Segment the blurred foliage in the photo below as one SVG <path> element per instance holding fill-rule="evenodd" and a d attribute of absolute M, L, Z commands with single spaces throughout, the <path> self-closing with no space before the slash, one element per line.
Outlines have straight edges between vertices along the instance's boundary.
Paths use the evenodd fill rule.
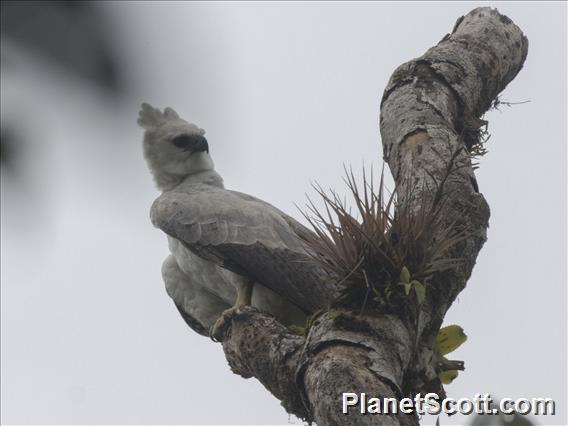
<path fill-rule="evenodd" d="M 1 1 L 1 30 L 2 38 L 8 38 L 58 63 L 70 71 L 89 81 L 107 89 L 114 94 L 118 94 L 123 90 L 116 53 L 113 49 L 112 28 L 101 9 L 94 2 L 80 1 Z"/>
<path fill-rule="evenodd" d="M 3 168 L 11 165 L 14 161 L 14 152 L 15 136 L 11 130 L 3 126 L 0 130 L 0 163 Z"/>

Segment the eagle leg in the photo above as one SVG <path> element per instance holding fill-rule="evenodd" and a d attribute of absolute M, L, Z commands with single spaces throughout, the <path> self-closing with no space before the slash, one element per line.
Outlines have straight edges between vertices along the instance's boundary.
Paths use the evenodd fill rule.
<path fill-rule="evenodd" d="M 250 306 L 251 304 L 254 282 L 248 280 L 237 287 L 237 299 L 235 303 L 231 308 L 224 310 L 219 318 L 212 327 L 210 334 L 214 341 L 222 341 L 229 325 L 232 317 L 237 311 L 240 308 L 244 306 Z"/>

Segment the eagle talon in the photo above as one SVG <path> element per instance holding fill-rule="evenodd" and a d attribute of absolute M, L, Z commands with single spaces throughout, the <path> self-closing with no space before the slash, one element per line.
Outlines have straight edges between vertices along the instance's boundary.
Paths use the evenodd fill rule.
<path fill-rule="evenodd" d="M 234 306 L 225 310 L 219 318 L 213 325 L 210 332 L 210 335 L 213 340 L 217 342 L 222 342 L 224 339 L 229 327 L 230 327 L 232 318 L 239 310 L 240 306 Z"/>
<path fill-rule="evenodd" d="M 230 325 L 233 316 L 238 313 L 241 307 L 250 306 L 251 302 L 253 287 L 253 281 L 247 281 L 237 288 L 237 299 L 234 306 L 224 311 L 221 316 L 212 327 L 210 335 L 214 341 L 222 342 Z"/>

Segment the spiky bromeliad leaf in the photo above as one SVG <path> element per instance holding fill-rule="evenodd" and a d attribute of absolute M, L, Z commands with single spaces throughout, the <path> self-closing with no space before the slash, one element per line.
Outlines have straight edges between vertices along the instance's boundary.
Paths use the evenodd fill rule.
<path fill-rule="evenodd" d="M 333 190 L 326 191 L 316 184 L 314 188 L 323 202 L 323 209 L 318 209 L 308 197 L 308 212 L 302 212 L 315 231 L 314 235 L 306 240 L 315 260 L 341 278 L 341 284 L 344 290 L 342 299 L 354 301 L 367 301 L 370 292 L 375 294 L 374 300 L 381 305 L 403 305 L 408 294 L 414 287 L 419 305 L 425 298 L 425 282 L 432 274 L 460 265 L 460 259 L 449 257 L 449 250 L 467 235 L 465 231 L 458 231 L 453 224 L 441 225 L 437 219 L 442 205 L 439 187 L 429 198 L 425 197 L 420 208 L 412 210 L 398 203 L 398 195 L 396 190 L 387 195 L 384 184 L 384 169 L 376 189 L 372 171 L 369 177 L 364 169 L 362 186 L 357 184 L 352 170 L 345 169 L 346 176 L 344 180 L 351 196 L 355 212 L 353 215 L 346 201 Z M 419 284 L 411 285 L 412 278 Z M 397 286 L 402 281 L 405 286 Z"/>

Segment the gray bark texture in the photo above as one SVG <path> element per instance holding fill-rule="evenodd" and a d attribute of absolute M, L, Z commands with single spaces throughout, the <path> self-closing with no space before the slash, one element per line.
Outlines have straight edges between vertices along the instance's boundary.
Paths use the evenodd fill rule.
<path fill-rule="evenodd" d="M 395 179 L 399 196 L 398 208 L 417 211 L 423 203 L 440 205 L 439 224 L 466 230 L 465 237 L 452 247 L 448 255 L 462 259 L 458 267 L 435 273 L 427 284 L 426 301 L 422 304 L 418 324 L 410 324 L 395 315 L 351 312 L 345 309 L 331 307 L 313 320 L 306 337 L 294 334 L 268 315 L 248 307 L 240 310 L 233 319 L 222 346 L 232 371 L 246 378 L 255 377 L 279 400 L 288 412 L 321 426 L 344 425 L 416 425 L 420 421 L 416 415 L 360 415 L 357 409 L 343 415 L 341 404 L 343 392 L 365 392 L 368 396 L 401 398 L 434 391 L 443 398 L 444 392 L 437 375 L 439 362 L 432 349 L 432 341 L 440 327 L 446 312 L 466 284 L 485 239 L 489 216 L 489 207 L 477 188 L 471 162 L 471 152 L 478 142 L 482 116 L 500 93 L 522 68 L 528 49 L 528 40 L 511 20 L 494 9 L 485 7 L 475 9 L 457 20 L 452 32 L 422 56 L 400 66 L 393 74 L 384 92 L 381 103 L 380 127 L 384 157 Z"/>

